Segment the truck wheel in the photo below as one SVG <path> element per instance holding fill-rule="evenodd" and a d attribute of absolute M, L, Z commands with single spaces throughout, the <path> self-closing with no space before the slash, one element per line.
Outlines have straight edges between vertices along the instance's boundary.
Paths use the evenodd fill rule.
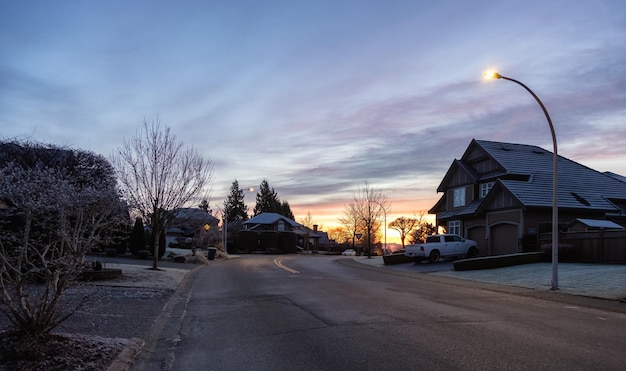
<path fill-rule="evenodd" d="M 475 246 L 471 246 L 473 247 L 470 247 L 467 254 L 468 258 L 476 258 L 478 255 L 478 250 Z"/>
<path fill-rule="evenodd" d="M 440 252 L 437 250 L 432 250 L 429 256 L 430 261 L 434 263 L 438 262 L 440 259 Z"/>

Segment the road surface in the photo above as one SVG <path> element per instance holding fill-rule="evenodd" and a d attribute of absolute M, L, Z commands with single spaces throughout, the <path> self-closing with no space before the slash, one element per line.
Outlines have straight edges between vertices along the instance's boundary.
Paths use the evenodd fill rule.
<path fill-rule="evenodd" d="M 179 291 L 156 325 L 154 334 L 132 369 L 137 370 L 459 370 L 626 370 L 626 318 L 624 314 L 483 289 L 471 282 L 445 283 L 425 279 L 423 274 L 393 274 L 341 264 L 340 257 L 291 255 L 287 256 L 249 255 L 236 259 L 218 262 L 196 271 Z"/>

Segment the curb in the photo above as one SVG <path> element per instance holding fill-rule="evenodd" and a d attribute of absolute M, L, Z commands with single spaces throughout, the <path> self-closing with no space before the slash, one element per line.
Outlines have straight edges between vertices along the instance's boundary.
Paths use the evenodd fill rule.
<path fill-rule="evenodd" d="M 163 307 L 161 313 L 155 320 L 148 335 L 142 347 L 133 356 L 130 365 L 137 366 L 137 370 L 154 370 L 155 368 L 145 364 L 150 359 L 145 357 L 142 358 L 142 354 L 153 354 L 157 353 L 157 343 L 159 338 L 166 330 L 166 326 L 178 326 L 178 323 L 170 323 L 172 318 L 176 317 L 174 314 L 176 309 L 180 309 L 181 302 L 184 305 L 187 299 L 187 293 L 190 287 L 192 277 L 201 269 L 207 267 L 207 265 L 201 265 L 188 272 L 178 286 L 174 293 Z M 140 359 L 144 362 L 136 364 L 134 363 Z M 160 351 L 168 352 L 167 348 Z M 180 321 L 183 320 L 181 315 Z"/>
<path fill-rule="evenodd" d="M 139 353 L 145 344 L 144 340 L 137 338 L 130 339 L 133 344 L 127 346 L 120 352 L 116 358 L 107 369 L 107 371 L 125 371 L 129 370 L 129 369 L 138 353 Z"/>
<path fill-rule="evenodd" d="M 126 347 L 120 352 L 116 358 L 107 369 L 107 371 L 128 371 L 138 358 L 141 353 L 149 348 L 153 351 L 156 336 L 155 331 L 161 332 L 167 319 L 170 318 L 179 296 L 182 292 L 187 290 L 188 282 L 195 272 L 207 266 L 206 263 L 192 269 L 187 272 L 182 280 L 178 285 L 175 291 L 163 307 L 159 315 L 155 320 L 147 337 L 147 341 L 137 338 L 131 338 L 132 344 Z"/>

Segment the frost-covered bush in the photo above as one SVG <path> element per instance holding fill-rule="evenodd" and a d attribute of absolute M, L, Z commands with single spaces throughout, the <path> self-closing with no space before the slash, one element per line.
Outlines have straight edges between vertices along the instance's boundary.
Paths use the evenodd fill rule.
<path fill-rule="evenodd" d="M 0 209 L 0 310 L 11 322 L 15 331 L 19 333 L 34 335 L 48 332 L 68 318 L 76 308 L 60 308 L 59 304 L 63 292 L 81 272 L 84 266 L 84 256 L 87 251 L 103 243 L 111 235 L 110 227 L 119 225 L 124 212 L 115 185 L 112 168 L 104 158 L 90 153 L 30 143 L 0 143 L 0 197 L 2 201 Z"/>

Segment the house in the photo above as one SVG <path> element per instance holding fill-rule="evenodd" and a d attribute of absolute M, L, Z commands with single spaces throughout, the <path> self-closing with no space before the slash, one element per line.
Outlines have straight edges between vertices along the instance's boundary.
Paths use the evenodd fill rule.
<path fill-rule="evenodd" d="M 244 229 L 260 231 L 264 230 L 283 231 L 301 231 L 304 226 L 291 219 L 279 214 L 275 213 L 264 212 L 248 220 L 243 222 Z"/>
<path fill-rule="evenodd" d="M 538 234 L 551 232 L 552 202 L 553 154 L 537 146 L 479 140 L 473 139 L 460 159 L 454 160 L 437 189 L 443 195 L 429 212 L 436 215 L 437 226 L 445 227 L 448 233 L 455 233 L 477 241 L 482 255 L 496 255 L 537 250 Z M 601 173 L 563 157 L 558 157 L 558 211 L 560 228 L 577 219 L 609 220 L 619 225 L 626 226 L 626 184 L 623 177 L 610 173 Z"/>
<path fill-rule="evenodd" d="M 212 243 L 221 239 L 218 226 L 219 220 L 210 213 L 198 208 L 180 208 L 175 210 L 171 214 L 171 218 L 165 231 L 166 235 L 166 246 L 183 246 L 190 245 L 194 239 L 198 247 L 205 247 Z"/>
<path fill-rule="evenodd" d="M 298 246 L 302 247 L 306 250 L 317 250 L 319 245 L 319 241 L 326 234 L 317 230 L 317 226 L 311 229 L 291 219 L 276 213 L 270 213 L 264 212 L 242 223 L 245 230 L 264 231 L 287 231 L 294 232 L 298 238 Z"/>

